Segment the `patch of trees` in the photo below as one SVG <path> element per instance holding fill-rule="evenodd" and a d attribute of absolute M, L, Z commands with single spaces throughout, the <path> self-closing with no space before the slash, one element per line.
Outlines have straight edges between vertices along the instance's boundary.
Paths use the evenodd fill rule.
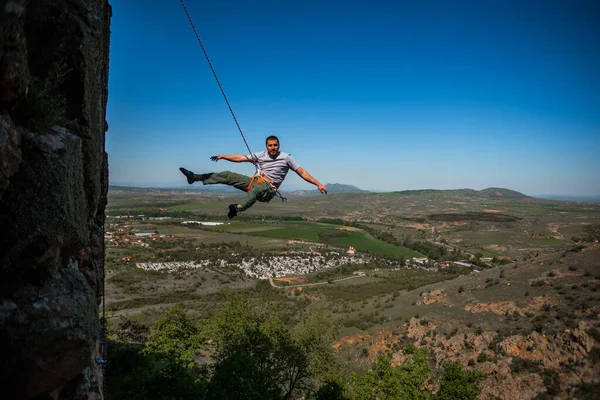
<path fill-rule="evenodd" d="M 259 217 L 248 215 L 248 219 L 252 219 L 255 220 L 257 219 L 262 220 L 283 221 L 307 221 L 306 218 L 299 216 L 274 216 L 270 215 L 260 216 Z"/>
<path fill-rule="evenodd" d="M 414 222 L 422 223 L 426 221 L 426 219 L 422 217 L 404 217 L 403 220 Z"/>
<path fill-rule="evenodd" d="M 335 355 L 332 345 L 338 334 L 337 328 L 322 310 L 304 313 L 297 324 L 290 326 L 284 323 L 285 308 L 281 302 L 269 300 L 269 296 L 251 296 L 245 293 L 223 293 L 224 306 L 208 318 L 198 319 L 177 306 L 170 310 L 150 328 L 133 320 L 123 319 L 111 331 L 105 390 L 106 399 L 162 400 L 231 399 L 311 399 L 315 400 L 425 399 L 433 398 L 430 388 L 431 379 L 438 381 L 440 387 L 435 399 L 476 399 L 480 392 L 481 374 L 474 370 L 467 371 L 459 363 L 445 363 L 440 373 L 434 373 L 430 366 L 428 349 L 408 345 L 403 349 L 407 359 L 395 368 L 387 356 L 380 355 L 371 369 L 360 371 L 354 365 L 344 365 Z"/>
<path fill-rule="evenodd" d="M 109 353 L 106 399 L 231 399 L 235 398 L 254 399 L 292 399 L 317 390 L 322 381 L 335 366 L 331 345 L 337 335 L 337 326 L 329 322 L 324 312 L 316 311 L 305 315 L 293 329 L 284 323 L 283 303 L 268 301 L 269 295 L 252 297 L 247 294 L 226 292 L 224 306 L 209 319 L 196 319 L 179 307 L 170 310 L 148 330 L 132 322 L 122 323 L 113 330 Z"/>
<path fill-rule="evenodd" d="M 427 242 L 421 241 L 412 241 L 410 237 L 407 237 L 403 243 L 404 246 L 425 255 L 429 258 L 435 260 L 440 260 L 445 259 L 445 256 L 449 253 L 446 247 Z"/>
<path fill-rule="evenodd" d="M 441 221 L 462 221 L 471 220 L 475 221 L 498 222 L 513 222 L 519 220 L 521 218 L 505 214 L 497 213 L 473 212 L 469 212 L 462 214 L 458 213 L 440 214 L 432 214 L 427 217 L 432 220 Z"/>
<path fill-rule="evenodd" d="M 316 222 L 337 225 L 349 226 L 359 228 L 363 228 L 363 227 L 360 223 L 353 221 L 348 221 L 338 218 L 321 218 L 317 220 L 318 221 Z"/>

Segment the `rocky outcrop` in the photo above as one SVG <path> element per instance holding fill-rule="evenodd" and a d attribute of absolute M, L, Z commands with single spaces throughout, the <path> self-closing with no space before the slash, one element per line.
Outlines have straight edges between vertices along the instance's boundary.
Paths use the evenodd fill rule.
<path fill-rule="evenodd" d="M 424 299 L 418 301 L 416 305 L 424 305 L 433 304 L 437 303 L 443 305 L 448 306 L 452 305 L 444 290 L 434 290 L 429 292 L 423 292 L 419 295 Z"/>
<path fill-rule="evenodd" d="M 3 398 L 18 399 L 85 399 L 102 398 L 102 367 L 96 360 L 102 357 L 102 337 L 99 308 L 103 292 L 104 260 L 103 227 L 108 185 L 108 168 L 104 142 L 107 125 L 105 119 L 108 90 L 108 61 L 111 9 L 107 0 L 0 0 L 0 355 L 0 383 Z"/>
<path fill-rule="evenodd" d="M 409 356 L 402 351 L 406 343 L 413 343 L 416 347 L 427 347 L 431 354 L 431 364 L 436 371 L 440 371 L 446 361 L 457 361 L 468 369 L 476 369 L 483 373 L 483 377 L 479 399 L 500 398 L 520 399 L 551 398 L 562 399 L 585 398 L 578 392 L 584 383 L 591 385 L 597 384 L 600 373 L 600 364 L 589 355 L 599 346 L 597 341 L 589 334 L 594 331 L 595 323 L 591 321 L 580 321 L 576 329 L 566 329 L 553 335 L 548 335 L 534 331 L 527 335 L 512 335 L 504 337 L 495 332 L 483 331 L 476 333 L 456 330 L 449 334 L 435 333 L 444 327 L 418 318 L 411 318 L 409 322 L 393 330 L 385 328 L 371 333 L 365 332 L 343 338 L 333 346 L 340 352 L 346 346 L 347 358 L 351 353 L 349 346 L 355 345 L 357 349 L 364 349 L 352 361 L 366 368 L 374 363 L 379 354 L 389 353 L 394 366 L 402 364 Z M 428 389 L 435 391 L 439 389 L 433 378 Z"/>
<path fill-rule="evenodd" d="M 556 302 L 550 297 L 539 296 L 532 298 L 525 307 L 518 307 L 515 301 L 504 301 L 492 303 L 486 303 L 468 304 L 465 306 L 465 310 L 472 313 L 477 313 L 492 312 L 501 315 L 512 315 L 516 313 L 519 315 L 525 315 L 526 313 L 539 312 L 546 305 L 552 305 Z"/>

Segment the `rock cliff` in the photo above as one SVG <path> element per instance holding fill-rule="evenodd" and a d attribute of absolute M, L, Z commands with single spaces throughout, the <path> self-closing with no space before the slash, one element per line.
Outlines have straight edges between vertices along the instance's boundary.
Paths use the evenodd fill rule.
<path fill-rule="evenodd" d="M 108 169 L 104 141 L 107 124 L 105 119 L 108 88 L 108 62 L 111 8 L 107 0 L 0 0 L 0 384 L 3 399 L 102 399 L 102 366 L 96 360 L 102 358 L 102 332 L 99 309 L 103 292 L 104 260 L 103 227 L 108 183 Z"/>

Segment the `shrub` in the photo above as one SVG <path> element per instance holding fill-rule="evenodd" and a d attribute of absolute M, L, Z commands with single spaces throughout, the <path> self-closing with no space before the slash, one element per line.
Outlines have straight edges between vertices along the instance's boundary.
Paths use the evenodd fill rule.
<path fill-rule="evenodd" d="M 450 333 L 446 335 L 446 339 L 448 339 L 452 337 L 458 332 L 458 328 L 454 327 Z"/>
<path fill-rule="evenodd" d="M 34 76 L 31 80 L 27 96 L 17 104 L 13 113 L 14 120 L 20 125 L 37 132 L 44 132 L 53 126 L 59 124 L 62 120 L 66 111 L 66 100 L 64 96 L 60 91 L 60 87 L 63 83 L 67 74 L 71 71 L 63 62 L 55 62 L 51 67 L 47 75 L 43 77 Z"/>
<path fill-rule="evenodd" d="M 474 370 L 465 370 L 461 364 L 457 362 L 446 362 L 443 366 L 440 389 L 436 397 L 437 400 L 452 400 L 457 399 L 470 400 L 474 400 L 478 399 L 481 389 L 479 382 L 483 379 L 483 375 L 480 371 Z M 468 364 L 474 365 L 474 360 L 470 360 Z"/>
<path fill-rule="evenodd" d="M 547 303 L 543 305 L 542 308 L 543 311 L 547 312 L 551 311 L 552 307 L 550 304 Z"/>
<path fill-rule="evenodd" d="M 337 377 L 333 377 L 326 380 L 323 385 L 319 388 L 316 394 L 315 400 L 349 400 L 350 398 L 345 387 L 345 385 L 342 379 Z"/>
<path fill-rule="evenodd" d="M 534 373 L 539 372 L 541 368 L 540 366 L 540 362 L 535 361 L 518 357 L 513 357 L 511 364 L 511 371 L 514 373 L 529 372 Z"/>
<path fill-rule="evenodd" d="M 594 346 L 588 354 L 587 356 L 593 364 L 598 364 L 600 361 L 600 347 L 596 346 Z"/>
<path fill-rule="evenodd" d="M 600 343 L 600 330 L 597 330 L 599 329 L 592 327 L 594 328 L 591 328 L 586 331 L 588 335 L 592 337 L 596 342 Z"/>
<path fill-rule="evenodd" d="M 392 368 L 390 358 L 383 356 L 379 356 L 374 366 L 360 376 L 354 375 L 354 392 L 355 398 L 368 400 L 375 399 L 392 398 L 389 394 L 405 394 L 403 398 L 420 399 L 426 399 L 430 398 L 431 394 L 425 387 L 425 382 L 431 371 L 428 361 L 429 354 L 427 350 L 422 348 L 417 349 L 413 346 L 407 345 L 404 350 L 405 354 L 410 356 L 400 365 Z"/>

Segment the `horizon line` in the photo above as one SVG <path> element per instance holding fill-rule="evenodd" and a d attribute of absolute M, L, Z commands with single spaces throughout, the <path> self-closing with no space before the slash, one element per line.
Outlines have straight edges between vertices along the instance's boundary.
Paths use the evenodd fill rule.
<path fill-rule="evenodd" d="M 461 188 L 445 189 L 430 188 L 410 189 L 396 189 L 392 190 L 388 189 L 363 189 L 351 184 L 335 183 L 327 183 L 326 186 L 335 184 L 342 185 L 352 186 L 365 192 L 380 193 L 388 193 L 406 191 L 412 191 L 435 190 L 442 191 L 465 190 L 473 190 L 478 191 L 495 188 L 510 190 L 521 193 L 529 197 L 546 198 L 551 199 L 551 197 L 586 199 L 592 198 L 600 200 L 600 193 L 579 194 L 565 193 L 543 193 L 527 194 L 514 189 L 502 188 L 495 186 L 490 186 L 479 190 L 465 187 Z M 151 183 L 123 182 L 109 183 L 109 187 L 113 186 L 137 188 L 144 189 L 144 188 L 151 189 L 183 189 L 187 188 L 193 190 L 203 190 L 201 185 L 193 188 L 185 185 L 179 185 L 172 183 L 159 183 L 161 182 Z M 316 189 L 291 187 L 290 188 L 281 190 L 284 192 L 318 190 Z M 214 190 L 222 186 L 228 187 L 224 185 L 215 185 L 215 189 L 204 188 L 204 190 Z"/>

